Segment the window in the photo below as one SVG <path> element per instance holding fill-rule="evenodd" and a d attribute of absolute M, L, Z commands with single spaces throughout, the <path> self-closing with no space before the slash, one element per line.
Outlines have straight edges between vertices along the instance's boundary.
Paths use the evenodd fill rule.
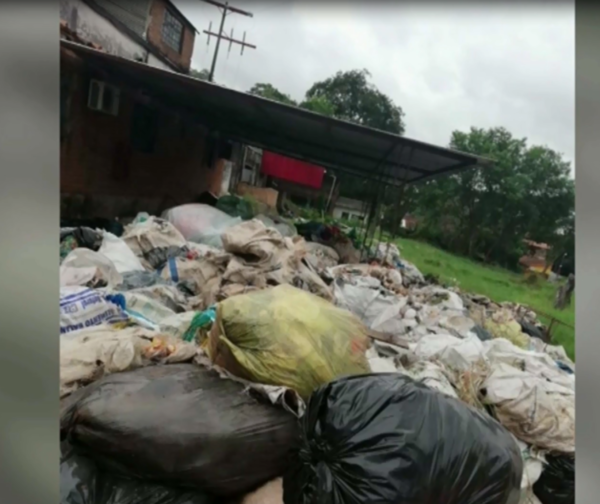
<path fill-rule="evenodd" d="M 181 50 L 183 35 L 183 24 L 166 9 L 162 29 L 162 38 L 166 45 L 167 45 L 179 53 Z"/>
<path fill-rule="evenodd" d="M 341 217 L 344 220 L 349 220 L 349 216 L 350 217 L 348 212 L 342 212 Z"/>
<path fill-rule="evenodd" d="M 88 107 L 93 110 L 112 115 L 118 115 L 120 93 L 118 88 L 101 81 L 92 79 L 90 83 L 88 99 Z"/>

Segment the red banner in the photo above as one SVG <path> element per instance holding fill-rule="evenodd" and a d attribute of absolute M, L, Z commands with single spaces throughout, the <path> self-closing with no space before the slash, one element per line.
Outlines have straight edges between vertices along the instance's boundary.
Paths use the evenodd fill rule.
<path fill-rule="evenodd" d="M 301 161 L 276 154 L 271 152 L 263 151 L 262 160 L 262 173 L 265 175 L 317 189 L 321 188 L 323 181 L 325 170 L 324 168 Z"/>

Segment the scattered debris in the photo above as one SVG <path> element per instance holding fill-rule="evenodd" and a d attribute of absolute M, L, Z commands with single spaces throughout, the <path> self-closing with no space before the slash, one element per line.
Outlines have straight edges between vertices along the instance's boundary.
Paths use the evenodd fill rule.
<path fill-rule="evenodd" d="M 160 218 L 140 213 L 119 235 L 86 227 L 61 229 L 61 347 L 60 362 L 61 430 L 74 453 L 84 450 L 94 469 L 74 478 L 77 458 L 63 456 L 60 475 L 67 489 L 61 504 L 88 500 L 85 483 L 115 488 L 106 504 L 119 504 L 118 496 L 148 496 L 130 503 L 157 502 L 162 494 L 168 504 L 216 504 L 223 496 L 245 504 L 298 502 L 319 487 L 302 483 L 322 475 L 311 470 L 311 463 L 328 464 L 353 453 L 355 436 L 360 436 L 363 473 L 347 480 L 332 502 L 340 504 L 370 500 L 412 500 L 426 487 L 430 502 L 504 504 L 551 504 L 573 503 L 575 366 L 562 347 L 547 344 L 546 331 L 534 311 L 516 303 L 497 303 L 486 297 L 440 286 L 403 258 L 397 246 L 383 242 L 371 250 L 368 262 L 361 264 L 351 231 L 311 221 L 294 226 L 270 214 L 260 215 L 246 199 L 218 199 L 216 208 L 200 202 L 171 209 Z M 342 432 L 345 449 L 327 456 L 325 446 L 310 444 L 295 453 L 297 416 L 307 439 L 334 440 Z M 407 468 L 434 479 L 417 488 L 395 460 L 402 456 Z M 395 442 L 383 460 L 370 441 L 384 435 Z M 383 423 L 387 412 L 410 405 L 419 415 L 393 415 L 397 424 Z M 425 457 L 419 461 L 398 452 L 411 446 Z M 437 450 L 451 436 L 453 449 L 442 458 Z M 288 461 L 296 467 L 295 476 L 284 475 Z M 470 473 L 451 472 L 469 463 Z"/>

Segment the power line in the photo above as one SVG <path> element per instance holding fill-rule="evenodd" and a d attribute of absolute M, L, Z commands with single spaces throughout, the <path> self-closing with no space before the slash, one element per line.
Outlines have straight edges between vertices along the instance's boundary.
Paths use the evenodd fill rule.
<path fill-rule="evenodd" d="M 246 42 L 246 31 L 243 35 L 243 40 L 238 40 L 233 38 L 233 30 L 232 28 L 230 36 L 224 35 L 224 25 L 226 16 L 230 13 L 234 13 L 244 15 L 249 17 L 253 17 L 252 13 L 230 6 L 228 2 L 222 3 L 215 0 L 201 0 L 207 3 L 216 6 L 222 10 L 222 14 L 219 31 L 216 33 L 211 31 L 212 23 L 209 24 L 209 29 L 202 31 L 207 34 L 207 45 L 210 44 L 210 37 L 214 36 L 217 40 L 208 80 L 213 83 L 215 70 L 221 39 L 229 41 L 229 52 L 233 43 L 241 45 L 241 54 L 242 56 L 245 46 L 256 50 L 256 46 Z"/>

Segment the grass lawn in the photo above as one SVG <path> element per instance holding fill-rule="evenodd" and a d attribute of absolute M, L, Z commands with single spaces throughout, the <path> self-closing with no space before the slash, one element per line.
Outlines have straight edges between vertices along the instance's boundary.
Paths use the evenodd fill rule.
<path fill-rule="evenodd" d="M 501 268 L 483 265 L 466 258 L 451 254 L 426 243 L 400 237 L 397 242 L 401 248 L 402 257 L 415 264 L 423 274 L 435 274 L 443 284 L 455 285 L 465 291 L 484 295 L 497 302 L 511 301 L 519 303 L 549 315 L 569 326 L 555 323 L 551 331 L 553 344 L 562 344 L 570 358 L 574 360 L 574 307 L 575 301 L 573 296 L 571 305 L 562 311 L 554 309 L 553 302 L 557 286 L 541 279 L 533 284 L 527 282 L 524 276 Z M 547 326 L 551 320 L 538 312 L 538 317 Z"/>

